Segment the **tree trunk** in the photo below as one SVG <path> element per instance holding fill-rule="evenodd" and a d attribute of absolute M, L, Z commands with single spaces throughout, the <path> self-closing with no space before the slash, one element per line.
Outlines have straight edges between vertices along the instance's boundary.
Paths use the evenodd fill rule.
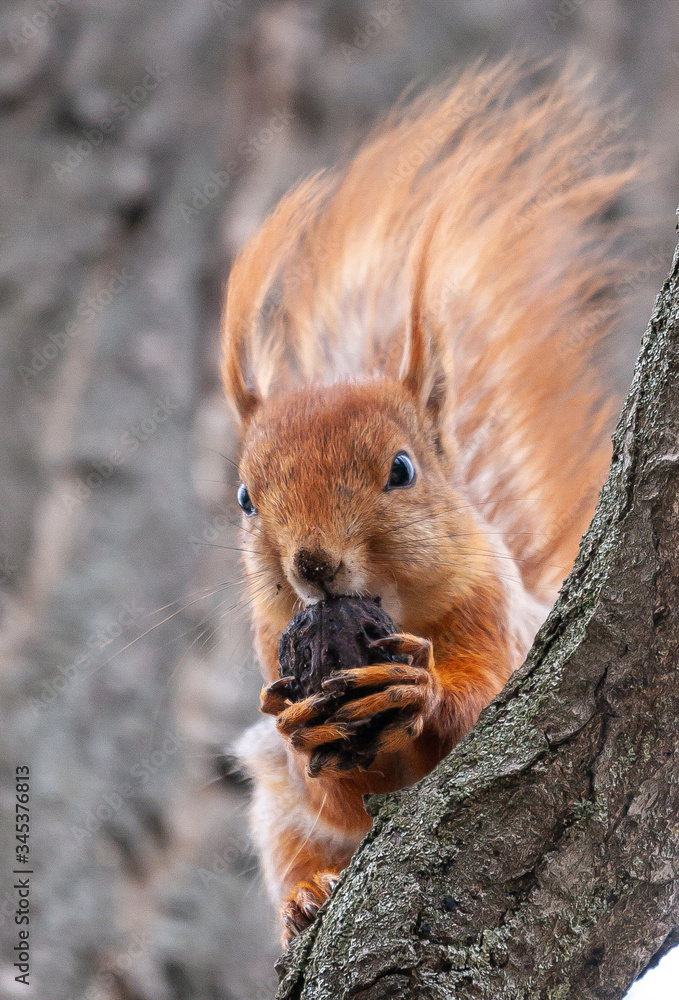
<path fill-rule="evenodd" d="M 611 471 L 574 568 L 525 663 L 471 731 L 436 770 L 412 788 L 368 801 L 375 822 L 327 906 L 282 962 L 279 1000 L 398 1000 L 416 997 L 420 1000 L 619 1000 L 633 980 L 675 940 L 679 921 L 679 565 L 679 249 L 642 343 L 633 383 L 615 435 Z"/>
<path fill-rule="evenodd" d="M 14 767 L 31 765 L 31 996 L 54 1000 L 223 998 L 250 996 L 268 980 L 273 992 L 273 931 L 252 899 L 252 863 L 243 844 L 244 789 L 218 777 L 218 753 L 245 712 L 234 693 L 213 740 L 209 716 L 227 701 L 195 651 L 210 647 L 211 602 L 196 599 L 211 587 L 196 574 L 214 530 L 214 511 L 202 512 L 191 477 L 225 478 L 209 446 L 225 451 L 228 435 L 206 432 L 205 406 L 218 390 L 211 378 L 223 273 L 219 220 L 235 184 L 216 174 L 251 125 L 224 95 L 238 4 L 206 0 L 35 3 L 5 4 L 0 20 L 0 41 L 6 50 L 0 81 L 2 145 L 0 275 L 2 307 L 0 556 L 3 576 L 0 762 L 8 790 L 2 817 L 3 874 L 0 886 L 1 995 L 17 997 L 13 949 L 18 940 L 10 860 L 14 842 Z M 213 582 L 223 585 L 237 574 L 232 564 Z M 258 685 L 253 673 L 249 700 L 254 715 Z M 219 542 L 230 544 L 222 515 Z M 227 632 L 233 658 L 238 632 Z"/>

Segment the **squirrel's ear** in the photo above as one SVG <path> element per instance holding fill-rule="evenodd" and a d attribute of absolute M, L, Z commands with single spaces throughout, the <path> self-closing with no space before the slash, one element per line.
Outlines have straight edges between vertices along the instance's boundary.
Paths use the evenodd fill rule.
<path fill-rule="evenodd" d="M 419 324 L 410 326 L 401 367 L 400 381 L 422 409 L 430 415 L 435 425 L 439 426 L 448 398 L 450 378 L 439 338 L 432 332 L 427 332 Z"/>
<path fill-rule="evenodd" d="M 227 304 L 224 312 L 223 335 L 222 341 L 223 355 L 221 371 L 226 395 L 242 425 L 246 425 L 262 401 L 261 397 L 255 388 L 249 385 L 245 374 L 247 367 L 247 335 L 242 323 L 231 323 Z"/>
<path fill-rule="evenodd" d="M 433 322 L 425 320 L 425 296 L 428 260 L 431 244 L 432 227 L 428 232 L 415 266 L 415 278 L 412 291 L 410 315 L 400 373 L 400 380 L 402 384 L 418 403 L 433 419 L 435 426 L 439 426 L 448 400 L 448 395 L 452 380 L 451 363 L 441 334 Z"/>

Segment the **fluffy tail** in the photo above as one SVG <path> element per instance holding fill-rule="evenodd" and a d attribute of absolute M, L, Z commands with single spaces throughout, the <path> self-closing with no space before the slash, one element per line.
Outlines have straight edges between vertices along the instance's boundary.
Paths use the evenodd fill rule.
<path fill-rule="evenodd" d="M 233 264 L 225 315 L 225 380 L 230 397 L 243 409 L 243 394 L 267 395 L 294 386 L 395 372 L 404 349 L 416 275 L 421 314 L 441 331 L 451 356 L 454 384 L 446 429 L 456 444 L 459 477 L 484 518 L 500 534 L 520 567 L 526 587 L 540 600 L 549 600 L 572 563 L 580 537 L 589 520 L 608 463 L 610 411 L 593 369 L 593 349 L 613 325 L 615 291 L 621 284 L 626 266 L 614 255 L 610 210 L 637 170 L 626 164 L 620 142 L 626 123 L 614 109 L 596 109 L 587 98 L 589 81 L 571 67 L 545 85 L 534 86 L 535 66 L 517 67 L 508 60 L 495 67 L 479 67 L 398 107 L 343 169 L 318 175 L 289 193 Z M 245 358 L 251 382 L 241 377 Z"/>

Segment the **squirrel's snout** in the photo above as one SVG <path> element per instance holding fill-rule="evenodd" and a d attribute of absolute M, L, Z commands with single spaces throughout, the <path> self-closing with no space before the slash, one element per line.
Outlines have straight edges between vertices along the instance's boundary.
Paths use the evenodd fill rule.
<path fill-rule="evenodd" d="M 283 566 L 289 581 L 300 598 L 307 603 L 314 603 L 329 597 L 362 592 L 367 584 L 364 574 L 361 570 L 357 552 L 353 550 L 331 552 L 327 549 L 312 544 L 308 547 L 299 548 L 283 560 Z"/>
<path fill-rule="evenodd" d="M 300 549 L 296 554 L 293 561 L 295 572 L 305 582 L 321 586 L 331 581 L 336 575 L 342 565 L 341 561 L 337 564 L 327 551 L 320 549 L 312 551 L 307 549 Z"/>

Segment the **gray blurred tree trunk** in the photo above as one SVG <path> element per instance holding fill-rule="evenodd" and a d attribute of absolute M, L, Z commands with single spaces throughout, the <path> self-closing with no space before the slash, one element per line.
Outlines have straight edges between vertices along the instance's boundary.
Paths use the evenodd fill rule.
<path fill-rule="evenodd" d="M 195 758 L 208 749 L 177 712 L 175 679 L 195 647 L 210 638 L 199 625 L 207 604 L 190 607 L 201 541 L 210 534 L 193 486 L 197 408 L 210 386 L 211 356 L 219 297 L 219 217 L 231 178 L 221 172 L 223 149 L 239 142 L 237 95 L 224 92 L 238 3 L 186 0 L 65 3 L 58 1 L 5 6 L 2 16 L 2 268 L 3 313 L 1 523 L 5 583 L 0 761 L 9 789 L 18 763 L 32 765 L 31 995 L 53 1000 L 141 996 L 154 1000 L 252 995 L 270 961 L 270 929 L 256 904 L 248 917 L 247 889 L 231 872 L 251 865 L 232 833 L 242 826 L 242 792 L 225 785 L 216 795 Z M 6 808 L 2 828 L 3 995 L 15 997 L 11 876 L 12 818 Z"/>
<path fill-rule="evenodd" d="M 432 773 L 413 788 L 369 801 L 375 823 L 329 902 L 283 963 L 279 1000 L 411 1000 L 472 1000 L 620 1000 L 635 977 L 676 942 L 679 930 L 679 388 L 679 249 L 644 338 L 631 390 L 616 432 L 610 475 L 573 571 L 526 661 L 468 735 Z"/>

